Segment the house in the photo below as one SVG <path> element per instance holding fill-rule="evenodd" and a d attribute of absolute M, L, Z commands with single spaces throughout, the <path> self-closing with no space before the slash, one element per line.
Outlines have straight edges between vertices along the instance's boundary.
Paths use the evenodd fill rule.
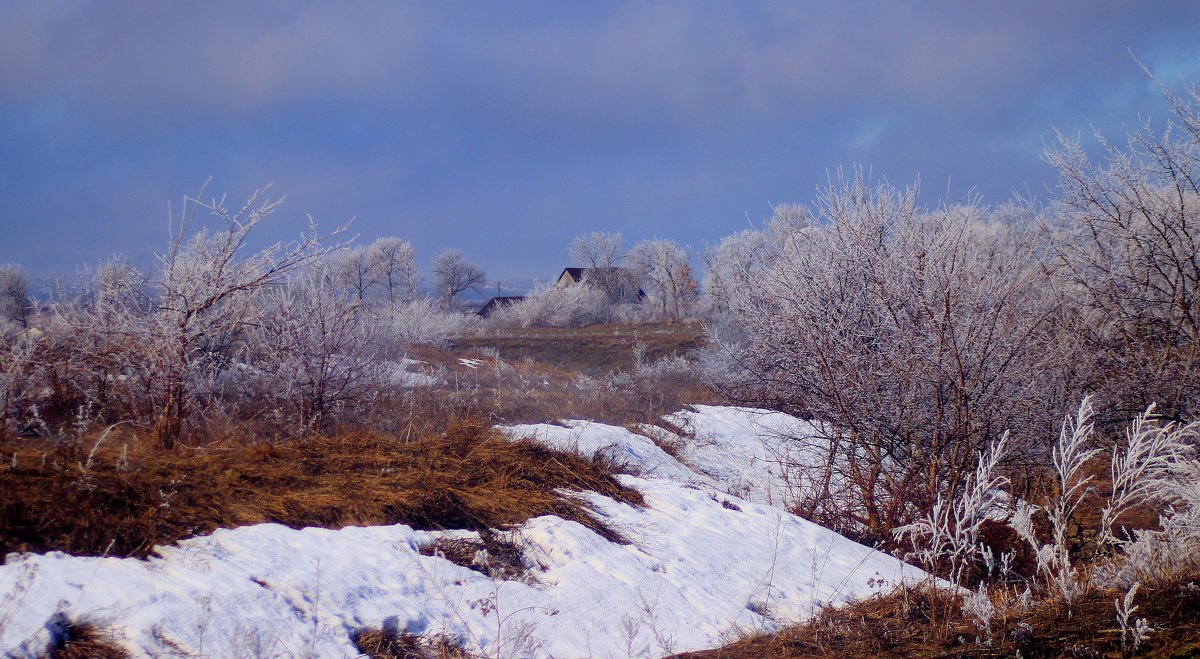
<path fill-rule="evenodd" d="M 483 305 L 476 313 L 480 316 L 486 318 L 490 316 L 494 311 L 509 307 L 525 299 L 525 296 L 494 296 Z"/>
<path fill-rule="evenodd" d="M 564 269 L 555 283 L 553 288 L 564 288 L 578 283 L 585 282 L 606 292 L 612 303 L 640 303 L 646 300 L 646 294 L 640 287 L 640 279 L 635 271 L 627 268 L 613 267 L 587 268 L 569 267 Z"/>

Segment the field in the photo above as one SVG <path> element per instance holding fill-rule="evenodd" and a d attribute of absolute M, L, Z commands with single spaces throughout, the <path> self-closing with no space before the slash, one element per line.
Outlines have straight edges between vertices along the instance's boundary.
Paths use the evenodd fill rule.
<path fill-rule="evenodd" d="M 466 356 L 477 354 L 482 349 L 494 349 L 502 359 L 511 362 L 529 361 L 566 371 L 592 376 L 605 375 L 617 370 L 628 371 L 634 369 L 635 353 L 640 344 L 644 361 L 651 362 L 670 356 L 686 354 L 704 344 L 704 328 L 696 321 L 669 324 L 618 325 L 596 325 L 578 328 L 562 328 L 542 327 L 503 329 L 487 335 L 455 339 L 453 353 Z"/>

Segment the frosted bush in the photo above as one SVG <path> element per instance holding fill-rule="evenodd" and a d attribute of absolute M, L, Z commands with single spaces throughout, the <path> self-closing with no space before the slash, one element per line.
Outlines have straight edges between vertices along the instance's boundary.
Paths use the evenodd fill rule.
<path fill-rule="evenodd" d="M 969 569 L 978 558 L 992 556 L 979 541 L 982 527 L 989 515 L 1004 498 L 1002 488 L 1010 482 L 998 473 L 998 468 L 1005 455 L 1009 436 L 1007 432 L 980 457 L 975 473 L 968 476 L 961 495 L 951 502 L 940 495 L 927 515 L 913 523 L 897 528 L 893 532 L 898 539 L 909 539 L 916 549 L 911 555 L 931 568 L 945 567 L 952 582 L 961 585 Z"/>
<path fill-rule="evenodd" d="M 982 523 L 1003 508 L 1008 509 L 1008 524 L 1035 555 L 1036 573 L 1031 577 L 1034 587 L 1069 603 L 1095 586 L 1129 588 L 1136 584 L 1162 583 L 1193 574 L 1200 566 L 1200 465 L 1195 444 L 1200 432 L 1200 422 L 1190 424 L 1164 423 L 1155 419 L 1153 405 L 1131 422 L 1123 442 L 1110 451 L 1112 491 L 1102 502 L 1101 518 L 1093 530 L 1098 543 L 1078 545 L 1073 534 L 1081 530 L 1075 513 L 1087 498 L 1098 495 L 1087 468 L 1102 452 L 1095 435 L 1093 399 L 1089 396 L 1082 401 L 1077 412 L 1064 420 L 1052 451 L 1054 494 L 1042 507 L 1023 501 L 1004 491 L 1009 481 L 998 473 L 1006 449 L 1004 439 L 982 454 L 975 471 L 959 495 L 950 500 L 940 496 L 925 517 L 893 531 L 897 539 L 910 541 L 913 549 L 910 555 L 957 585 L 967 586 L 973 565 L 987 565 L 986 575 L 1010 576 L 1013 554 L 996 555 L 981 539 Z M 1118 532 L 1123 513 L 1155 503 L 1162 506 L 1158 529 Z M 1048 523 L 1048 538 L 1037 533 L 1035 520 L 1040 514 Z"/>
<path fill-rule="evenodd" d="M 401 354 L 407 346 L 419 344 L 447 347 L 453 339 L 469 332 L 478 321 L 476 316 L 469 316 L 456 311 L 444 309 L 427 299 L 420 299 L 415 301 L 383 306 L 376 311 L 382 334 L 382 341 L 390 353 Z"/>
<path fill-rule="evenodd" d="M 694 364 L 686 358 L 680 355 L 671 355 L 649 362 L 635 363 L 635 375 L 640 379 L 659 380 L 689 378 L 693 376 L 695 371 Z"/>
<path fill-rule="evenodd" d="M 502 327 L 579 327 L 612 321 L 615 308 L 628 305 L 613 305 L 603 291 L 584 283 L 563 287 L 540 287 L 523 300 L 511 306 L 494 312 L 490 321 L 490 325 Z"/>
<path fill-rule="evenodd" d="M 268 297 L 261 311 L 261 320 L 251 332 L 254 363 L 233 369 L 258 382 L 263 395 L 274 401 L 273 408 L 284 411 L 281 420 L 304 432 L 325 430 L 331 423 L 334 413 L 358 410 L 376 396 L 385 379 L 384 364 L 379 358 L 380 330 L 358 301 L 336 292 L 324 277 L 315 277 L 304 284 Z"/>

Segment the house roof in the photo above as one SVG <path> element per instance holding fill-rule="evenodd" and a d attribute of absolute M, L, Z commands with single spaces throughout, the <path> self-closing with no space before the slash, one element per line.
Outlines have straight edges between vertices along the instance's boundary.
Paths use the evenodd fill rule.
<path fill-rule="evenodd" d="M 619 272 L 623 272 L 632 274 L 633 271 L 627 268 L 617 267 L 601 267 L 597 268 L 581 267 L 566 267 L 560 275 L 560 280 L 563 274 L 568 275 L 576 282 L 580 282 L 588 272 L 606 273 Z"/>
<path fill-rule="evenodd" d="M 478 315 L 486 317 L 499 308 L 505 308 L 525 299 L 526 296 L 494 296 L 483 305 L 477 312 Z"/>

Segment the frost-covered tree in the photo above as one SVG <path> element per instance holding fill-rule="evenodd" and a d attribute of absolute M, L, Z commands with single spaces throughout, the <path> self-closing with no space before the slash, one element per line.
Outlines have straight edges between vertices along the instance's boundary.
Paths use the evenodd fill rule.
<path fill-rule="evenodd" d="M 29 278 L 21 266 L 13 264 L 2 264 L 0 268 L 0 333 L 3 333 L 3 326 L 8 323 L 23 329 L 28 327 L 28 316 L 30 307 L 29 294 Z"/>
<path fill-rule="evenodd" d="M 182 222 L 164 253 L 159 256 L 160 272 L 151 281 L 156 306 L 148 332 L 152 345 L 160 346 L 162 383 L 158 398 L 159 415 L 155 433 L 165 448 L 172 447 L 189 412 L 190 394 L 188 387 L 192 369 L 215 357 L 221 342 L 239 331 L 250 314 L 251 293 L 267 285 L 281 281 L 290 273 L 335 249 L 325 244 L 332 234 L 321 237 L 310 222 L 310 231 L 295 241 L 278 242 L 248 256 L 244 251 L 249 233 L 264 219 L 276 211 L 282 202 L 264 199 L 261 191 L 255 191 L 241 208 L 231 212 L 220 198 L 204 202 L 197 198 L 185 198 L 182 207 Z M 195 216 L 203 209 L 220 222 L 213 233 L 204 228 L 193 231 Z"/>
<path fill-rule="evenodd" d="M 588 284 L 606 294 L 610 302 L 625 301 L 638 290 L 637 276 L 631 276 L 630 271 L 617 267 L 624 257 L 622 237 L 621 233 L 601 232 L 593 232 L 574 237 L 568 251 L 572 261 L 587 268 L 585 279 Z"/>
<path fill-rule="evenodd" d="M 1034 249 L 1017 249 L 995 254 L 980 237 L 983 209 L 967 204 L 927 212 L 917 204 L 917 190 L 870 185 L 860 174 L 852 180 L 838 178 L 817 200 L 819 215 L 812 228 L 774 227 L 765 267 L 753 272 L 751 284 L 738 289 L 732 304 L 746 336 L 740 355 L 753 380 L 775 403 L 819 421 L 825 436 L 811 449 L 825 455 L 826 469 L 806 472 L 805 512 L 877 540 L 889 540 L 889 530 L 932 505 L 941 493 L 961 488 L 980 450 L 1009 430 L 1015 452 L 1028 451 L 1033 438 L 1045 435 L 1044 420 L 1057 417 L 1063 399 L 1056 376 L 1061 358 L 1045 321 L 1053 308 Z"/>
<path fill-rule="evenodd" d="M 635 245 L 626 257 L 627 262 L 641 277 L 644 284 L 650 288 L 650 293 L 656 300 L 664 316 L 676 321 L 680 320 L 690 298 L 694 296 L 696 289 L 695 283 L 690 274 L 688 252 L 673 241 L 664 239 L 643 240 Z"/>
<path fill-rule="evenodd" d="M 486 274 L 484 270 L 466 260 L 458 249 L 447 249 L 438 254 L 432 268 L 435 277 L 438 295 L 443 296 L 447 305 L 451 302 L 461 293 L 467 290 L 474 290 L 478 292 L 481 287 L 487 283 Z"/>
<path fill-rule="evenodd" d="M 379 276 L 380 272 L 370 250 L 363 245 L 338 251 L 334 256 L 334 264 L 332 275 L 339 288 L 351 292 L 358 300 L 363 300 L 370 288 L 380 283 Z"/>
<path fill-rule="evenodd" d="M 767 249 L 770 245 L 770 233 L 754 229 L 747 229 L 721 239 L 717 245 L 706 247 L 702 253 L 706 271 L 702 287 L 707 303 L 712 310 L 721 313 L 730 310 L 732 298 L 737 291 L 744 290 L 751 285 L 754 271 L 765 265 Z"/>
<path fill-rule="evenodd" d="M 623 245 L 621 233 L 601 232 L 592 233 L 576 236 L 569 247 L 569 255 L 574 262 L 582 266 L 593 268 L 611 268 L 617 266 L 623 255 Z"/>
<path fill-rule="evenodd" d="M 1072 326 L 1097 355 L 1097 388 L 1112 391 L 1127 419 L 1152 403 L 1159 403 L 1159 412 L 1178 419 L 1195 418 L 1200 400 L 1200 110 L 1200 96 L 1194 88 L 1181 97 L 1162 87 L 1174 117 L 1157 133 L 1148 121 L 1120 146 L 1096 134 L 1104 151 L 1102 163 L 1093 163 L 1079 143 L 1065 138 L 1045 156 L 1060 172 L 1061 202 L 1066 208 L 1055 249 L 1060 273 L 1069 285 L 1068 292 L 1081 301 L 1079 318 Z"/>
<path fill-rule="evenodd" d="M 253 315 L 252 294 L 270 284 L 281 282 L 290 273 L 332 251 L 327 242 L 332 235 L 317 235 L 310 219 L 310 231 L 294 241 L 276 243 L 248 255 L 245 250 L 251 230 L 278 209 L 282 201 L 266 200 L 258 190 L 238 210 L 229 210 L 222 199 L 202 200 L 185 196 L 180 217 L 165 251 L 158 256 L 158 271 L 147 279 L 150 310 L 143 316 L 122 321 L 145 349 L 147 361 L 143 368 L 154 372 L 152 398 L 156 416 L 154 431 L 163 448 L 172 448 L 181 433 L 183 424 L 192 411 L 197 382 L 228 358 L 226 350 Z M 214 230 L 196 226 L 196 216 L 203 210 L 217 220 Z"/>
<path fill-rule="evenodd" d="M 414 300 L 416 296 L 417 288 L 420 283 L 420 276 L 416 268 L 414 250 L 410 242 L 394 237 L 382 237 L 373 242 L 369 248 L 370 261 L 374 269 L 376 281 L 387 291 L 389 302 Z"/>

